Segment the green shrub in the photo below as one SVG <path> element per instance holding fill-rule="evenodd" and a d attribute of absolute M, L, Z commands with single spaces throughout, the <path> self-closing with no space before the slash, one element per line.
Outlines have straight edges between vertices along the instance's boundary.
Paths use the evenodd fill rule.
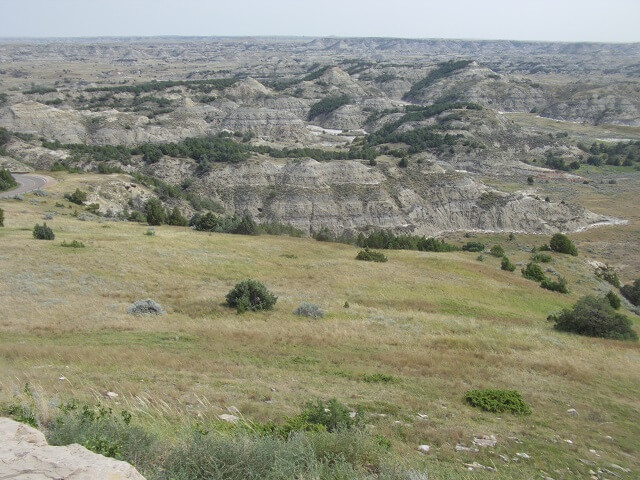
<path fill-rule="evenodd" d="M 87 199 L 87 193 L 80 190 L 81 189 L 76 189 L 74 193 L 68 194 L 68 193 L 64 195 L 64 198 L 73 203 L 79 205 L 83 205 L 84 203 Z"/>
<path fill-rule="evenodd" d="M 625 316 L 616 312 L 610 303 L 609 299 L 604 297 L 584 296 L 570 309 L 565 309 L 558 313 L 549 316 L 548 320 L 553 322 L 556 330 L 575 333 L 587 336 L 626 340 L 637 340 L 638 334 L 633 330 L 631 320 Z"/>
<path fill-rule="evenodd" d="M 624 285 L 620 290 L 623 296 L 631 303 L 636 306 L 640 305 L 640 279 L 636 279 L 632 284 Z"/>
<path fill-rule="evenodd" d="M 198 214 L 194 215 L 189 223 L 195 229 L 199 231 L 208 231 L 212 232 L 225 233 L 249 235 L 257 235 L 260 233 L 259 228 L 255 222 L 247 212 L 241 217 L 235 215 L 231 216 L 222 216 L 216 215 L 208 211 L 205 215 Z"/>
<path fill-rule="evenodd" d="M 462 246 L 462 250 L 464 251 L 473 252 L 483 252 L 485 248 L 485 245 L 479 242 L 467 242 L 466 244 Z"/>
<path fill-rule="evenodd" d="M 484 255 L 480 254 L 482 255 L 478 255 L 476 258 L 477 261 L 483 262 L 485 259 Z"/>
<path fill-rule="evenodd" d="M 116 413 L 110 408 L 102 406 L 79 406 L 74 402 L 61 406 L 61 412 L 49 426 L 46 432 L 47 441 L 52 445 L 66 445 L 77 443 L 96 453 L 109 457 L 128 461 L 139 467 L 144 463 L 143 459 L 152 453 L 151 447 L 153 443 L 152 437 L 140 428 L 131 424 L 131 414 L 125 410 Z"/>
<path fill-rule="evenodd" d="M 0 209 L 0 227 L 4 227 L 4 218 L 5 220 L 4 211 L 1 207 Z"/>
<path fill-rule="evenodd" d="M 500 257 L 504 257 L 505 253 L 504 248 L 500 245 L 495 245 L 490 249 L 490 253 L 492 256 L 500 258 Z"/>
<path fill-rule="evenodd" d="M 542 282 L 546 277 L 542 269 L 538 264 L 531 262 L 526 267 L 521 270 L 524 278 L 538 282 Z"/>
<path fill-rule="evenodd" d="M 511 272 L 515 271 L 516 267 L 506 256 L 502 258 L 501 265 L 501 269 L 507 271 Z"/>
<path fill-rule="evenodd" d="M 566 235 L 560 233 L 556 233 L 551 239 L 549 243 L 550 250 L 560 253 L 569 254 L 575 256 L 579 255 L 576 247 L 573 243 Z"/>
<path fill-rule="evenodd" d="M 562 276 L 556 281 L 552 280 L 548 278 L 544 278 L 541 282 L 540 286 L 545 289 L 552 291 L 554 291 L 565 294 L 569 293 L 566 280 Z"/>
<path fill-rule="evenodd" d="M 63 241 L 61 244 L 62 247 L 73 248 L 85 248 L 85 245 L 81 242 L 76 240 L 72 240 L 74 241 L 67 243 L 69 242 Z"/>
<path fill-rule="evenodd" d="M 145 207 L 144 207 L 146 219 L 148 224 L 153 226 L 162 225 L 165 221 L 165 211 L 160 200 L 156 198 L 151 198 L 145 203 Z"/>
<path fill-rule="evenodd" d="M 307 423 L 321 425 L 329 432 L 334 432 L 340 430 L 348 430 L 354 428 L 361 428 L 363 424 L 362 414 L 357 411 L 355 416 L 351 416 L 351 410 L 346 406 L 334 398 L 326 402 L 320 400 L 306 403 L 300 415 Z"/>
<path fill-rule="evenodd" d="M 17 183 L 9 171 L 3 168 L 0 168 L 0 191 L 4 191 L 9 190 L 14 188 L 18 185 Z"/>
<path fill-rule="evenodd" d="M 375 251 L 370 250 L 365 247 L 365 249 L 359 251 L 356 257 L 356 260 L 376 262 L 387 262 L 387 257 L 383 253 Z"/>
<path fill-rule="evenodd" d="M 270 293 L 262 283 L 254 280 L 246 280 L 237 284 L 226 296 L 226 302 L 230 307 L 235 308 L 240 313 L 247 311 L 268 310 L 272 309 L 278 298 Z"/>
<path fill-rule="evenodd" d="M 178 208 L 179 207 L 174 207 L 172 211 L 166 213 L 166 224 L 174 226 L 188 226 L 189 222 L 182 214 Z"/>
<path fill-rule="evenodd" d="M 335 241 L 335 236 L 328 227 L 322 227 L 317 232 L 313 232 L 312 236 L 315 240 L 325 242 L 331 242 Z"/>
<path fill-rule="evenodd" d="M 532 257 L 532 262 L 548 263 L 552 261 L 552 259 L 551 255 L 543 253 L 535 253 Z"/>
<path fill-rule="evenodd" d="M 514 390 L 505 390 L 483 389 L 481 390 L 471 390 L 465 393 L 465 399 L 471 406 L 476 407 L 488 412 L 495 413 L 509 412 L 518 415 L 527 415 L 531 413 L 531 409 L 524 401 L 519 393 Z"/>
<path fill-rule="evenodd" d="M 605 296 L 609 302 L 612 308 L 616 310 L 620 309 L 621 305 L 621 300 L 619 296 L 614 292 L 613 291 L 609 291 Z"/>
<path fill-rule="evenodd" d="M 362 378 L 364 382 L 371 383 L 392 383 L 396 381 L 396 378 L 391 375 L 387 374 L 379 373 L 375 373 L 373 374 L 364 374 Z"/>
<path fill-rule="evenodd" d="M 45 222 L 43 225 L 36 224 L 33 230 L 33 238 L 40 240 L 55 240 L 55 235 L 50 227 L 48 227 Z"/>

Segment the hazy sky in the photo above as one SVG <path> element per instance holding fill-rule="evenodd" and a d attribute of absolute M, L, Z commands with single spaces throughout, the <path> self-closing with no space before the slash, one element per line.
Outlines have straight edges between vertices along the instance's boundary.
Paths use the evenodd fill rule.
<path fill-rule="evenodd" d="M 2 15 L 0 37 L 71 37 L 75 36 L 230 35 L 371 36 L 425 38 L 451 38 L 580 41 L 640 42 L 640 0 L 315 0 L 39 0 L 0 0 Z"/>

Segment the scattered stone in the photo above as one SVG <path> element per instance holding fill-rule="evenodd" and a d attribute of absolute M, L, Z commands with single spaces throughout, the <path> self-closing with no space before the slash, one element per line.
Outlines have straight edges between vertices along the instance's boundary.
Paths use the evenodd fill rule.
<path fill-rule="evenodd" d="M 351 418 L 355 418 L 357 416 L 357 412 L 353 411 L 349 412 L 349 417 Z"/>
<path fill-rule="evenodd" d="M 107 391 L 105 395 L 107 398 L 114 399 L 119 397 L 119 394 L 116 393 L 111 391 Z"/>
<path fill-rule="evenodd" d="M 479 449 L 477 448 L 469 447 L 459 444 L 457 444 L 455 448 L 456 451 L 473 452 L 479 452 Z"/>
<path fill-rule="evenodd" d="M 149 299 L 144 300 L 139 300 L 135 302 L 128 308 L 127 313 L 138 316 L 139 315 L 163 315 L 166 313 L 162 306 L 153 300 Z"/>
<path fill-rule="evenodd" d="M 422 419 L 427 419 L 428 417 L 428 415 L 419 413 L 418 412 L 417 416 Z"/>
<path fill-rule="evenodd" d="M 567 412 L 569 415 L 578 415 L 578 412 L 573 408 L 570 409 L 568 409 Z"/>
<path fill-rule="evenodd" d="M 573 444 L 574 442 L 572 440 L 568 439 L 564 439 L 564 443 L 565 442 L 568 444 Z"/>
<path fill-rule="evenodd" d="M 589 452 L 594 455 L 598 457 L 600 457 L 600 456 L 595 449 L 589 449 Z"/>
<path fill-rule="evenodd" d="M 43 479 L 78 479 L 107 480 L 144 480 L 143 476 L 130 464 L 94 453 L 77 444 L 66 446 L 50 446 L 41 432 L 29 426 L 4 418 L 0 418 L 0 469 L 2 478 Z"/>
<path fill-rule="evenodd" d="M 61 376 L 57 379 L 61 381 L 67 380 L 67 378 L 65 376 Z"/>
<path fill-rule="evenodd" d="M 620 475 L 608 469 L 603 467 L 601 470 L 603 472 L 613 476 L 617 478 L 621 478 Z"/>
<path fill-rule="evenodd" d="M 218 416 L 220 420 L 231 423 L 236 423 L 239 421 L 239 417 L 235 415 L 229 414 L 222 414 Z"/>
<path fill-rule="evenodd" d="M 516 437 L 506 437 L 510 440 L 511 440 L 516 443 L 521 444 L 522 442 Z"/>
<path fill-rule="evenodd" d="M 501 458 L 505 463 L 509 463 L 509 461 L 510 461 L 508 456 L 503 454 L 499 454 L 499 458 Z"/>
<path fill-rule="evenodd" d="M 405 476 L 405 480 L 429 480 L 429 478 L 428 473 L 413 471 L 415 470 L 410 470 L 406 472 Z"/>
<path fill-rule="evenodd" d="M 626 473 L 631 473 L 631 470 L 627 468 L 625 468 L 619 465 L 615 464 L 610 464 L 610 467 L 616 469 L 620 470 Z"/>
<path fill-rule="evenodd" d="M 419 445 L 418 447 L 418 451 L 421 453 L 426 454 L 430 451 L 430 446 L 428 445 Z"/>
<path fill-rule="evenodd" d="M 532 458 L 526 453 L 523 453 L 520 452 L 516 453 L 516 456 L 524 459 L 528 459 Z"/>
<path fill-rule="evenodd" d="M 475 470 L 476 469 L 481 469 L 489 471 L 495 471 L 497 470 L 493 467 L 486 466 L 481 464 L 477 462 L 472 462 L 474 463 L 465 463 L 464 465 L 471 471 Z"/>
<path fill-rule="evenodd" d="M 231 414 L 240 415 L 240 412 L 238 408 L 234 406 L 229 406 L 231 407 L 227 407 L 227 409 Z"/>
<path fill-rule="evenodd" d="M 490 436 L 485 435 L 481 437 L 474 437 L 473 442 L 474 445 L 477 445 L 484 448 L 489 447 L 494 447 L 497 443 L 497 439 L 494 435 L 490 435 Z"/>

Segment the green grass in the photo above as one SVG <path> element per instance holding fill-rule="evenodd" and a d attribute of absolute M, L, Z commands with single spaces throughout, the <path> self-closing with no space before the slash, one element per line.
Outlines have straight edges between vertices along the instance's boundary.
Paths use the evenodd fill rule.
<path fill-rule="evenodd" d="M 135 421 L 166 442 L 195 421 L 212 421 L 232 405 L 254 422 L 279 421 L 298 412 L 307 400 L 335 398 L 352 408 L 363 407 L 372 431 L 391 440 L 391 458 L 428 471 L 433 478 L 537 478 L 543 470 L 556 479 L 583 478 L 591 467 L 577 460 L 582 457 L 602 466 L 614 463 L 633 469 L 630 479 L 640 468 L 640 432 L 637 387 L 640 383 L 640 345 L 556 332 L 545 317 L 602 287 L 586 262 L 594 245 L 611 235 L 632 239 L 635 226 L 595 230 L 571 236 L 580 250 L 580 257 L 552 254 L 554 268 L 569 280 L 569 296 L 547 291 L 516 274 L 500 270 L 500 259 L 490 256 L 478 263 L 473 252 L 386 251 L 388 263 L 357 262 L 355 247 L 302 238 L 213 234 L 178 227 L 158 226 L 154 237 L 145 237 L 146 226 L 132 223 L 80 221 L 64 210 L 50 224 L 60 242 L 77 240 L 91 246 L 71 255 L 57 243 L 33 241 L 30 230 L 47 208 L 47 204 L 2 200 L 6 216 L 1 255 L 6 266 L 0 274 L 3 307 L 0 316 L 0 404 L 20 404 L 22 387 L 28 382 L 38 393 L 40 424 L 55 416 L 48 406 L 53 399 L 93 402 L 109 391 L 117 391 L 119 406 L 133 412 Z M 528 417 L 484 413 L 464 403 L 465 391 L 484 388 L 517 390 L 533 411 Z M 259 280 L 279 298 L 272 311 L 238 314 L 224 305 L 225 294 L 238 282 L 247 278 Z M 548 237 L 493 234 L 474 238 L 488 245 L 501 244 L 512 262 L 529 262 L 531 246 L 548 242 Z M 58 174 L 61 182 L 51 188 L 50 204 L 65 192 L 110 177 Z M 132 317 L 125 312 L 134 300 L 153 298 L 168 311 L 163 317 Z M 496 434 L 499 446 L 473 454 L 455 451 L 456 443 L 470 444 L 475 434 Z M 325 311 L 324 318 L 312 321 L 292 313 L 301 302 L 313 302 Z M 496 465 L 499 472 L 468 472 L 462 462 Z M 517 451 L 528 453 L 532 459 L 504 463 L 496 454 L 513 457 Z M 425 442 L 433 447 L 425 457 L 415 449 Z M 459 245 L 470 240 L 452 234 L 449 239 Z M 569 416 L 566 409 L 575 407 L 579 416 Z"/>

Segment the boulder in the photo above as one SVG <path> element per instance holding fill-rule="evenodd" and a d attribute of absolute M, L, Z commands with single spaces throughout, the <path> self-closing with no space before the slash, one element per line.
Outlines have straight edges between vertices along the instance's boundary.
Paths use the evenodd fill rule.
<path fill-rule="evenodd" d="M 79 445 L 75 444 L 67 446 L 50 446 L 41 432 L 27 425 L 5 418 L 0 419 L 0 478 L 14 478 L 24 480 L 60 479 L 73 480 L 144 480 L 143 476 L 130 464 L 94 453 Z"/>

